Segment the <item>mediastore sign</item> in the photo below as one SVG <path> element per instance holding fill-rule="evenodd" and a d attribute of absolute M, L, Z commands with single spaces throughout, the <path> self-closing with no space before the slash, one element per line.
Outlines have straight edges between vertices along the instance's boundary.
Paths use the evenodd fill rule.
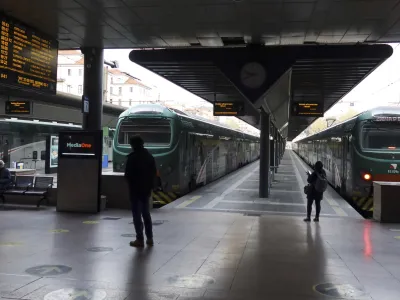
<path fill-rule="evenodd" d="M 62 156 L 92 156 L 92 157 L 96 156 L 97 146 L 101 148 L 101 144 L 96 146 L 96 139 L 94 135 L 91 135 L 86 132 L 82 132 L 76 131 L 78 132 L 68 132 L 67 134 L 63 133 L 60 134 L 60 140 L 59 142 L 60 152 Z"/>
<path fill-rule="evenodd" d="M 66 146 L 70 148 L 88 148 L 88 149 L 92 148 L 92 144 L 86 143 L 67 143 L 67 145 Z"/>

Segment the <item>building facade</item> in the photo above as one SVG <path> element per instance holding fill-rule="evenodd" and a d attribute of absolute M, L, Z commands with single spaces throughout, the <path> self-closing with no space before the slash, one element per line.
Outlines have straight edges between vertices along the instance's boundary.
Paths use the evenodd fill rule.
<path fill-rule="evenodd" d="M 157 87 L 150 87 L 143 83 L 137 78 L 129 74 L 118 69 L 114 69 L 104 64 L 103 85 L 103 101 L 111 103 L 116 105 L 128 107 L 135 104 L 142 103 L 153 103 L 159 101 L 160 95 Z M 83 96 L 83 81 L 84 63 L 83 54 L 78 50 L 60 50 L 58 57 L 57 86 L 57 91 L 59 91 L 79 96 Z"/>
<path fill-rule="evenodd" d="M 147 103 L 154 103 L 159 101 L 159 94 L 156 88 L 152 88 L 144 84 L 137 78 L 129 74 L 130 73 L 123 72 L 118 69 L 109 69 L 108 74 L 109 81 L 108 82 L 109 90 L 108 88 L 107 94 L 106 101 L 117 105 L 122 106 L 129 107 L 136 104 Z"/>

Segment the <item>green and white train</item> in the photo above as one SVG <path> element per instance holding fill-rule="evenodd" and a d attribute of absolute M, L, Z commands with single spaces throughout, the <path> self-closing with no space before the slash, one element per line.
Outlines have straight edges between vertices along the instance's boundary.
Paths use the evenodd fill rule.
<path fill-rule="evenodd" d="M 126 157 L 131 151 L 129 144 L 129 138 L 133 135 L 140 135 L 143 139 L 146 147 L 154 156 L 157 164 L 160 186 L 159 191 L 153 193 L 154 205 L 161 206 L 167 204 L 200 186 L 205 185 L 259 158 L 259 137 L 233 130 L 214 122 L 173 109 L 156 104 L 144 104 L 130 107 L 120 115 L 113 141 L 113 172 L 124 172 Z"/>
<path fill-rule="evenodd" d="M 308 163 L 313 166 L 318 159 L 323 162 L 330 184 L 334 187 L 360 211 L 365 216 L 371 216 L 373 209 L 373 181 L 379 181 L 400 182 L 400 107 L 379 107 L 360 114 L 344 122 L 331 127 L 316 134 L 303 139 L 292 144 L 293 150 Z"/>

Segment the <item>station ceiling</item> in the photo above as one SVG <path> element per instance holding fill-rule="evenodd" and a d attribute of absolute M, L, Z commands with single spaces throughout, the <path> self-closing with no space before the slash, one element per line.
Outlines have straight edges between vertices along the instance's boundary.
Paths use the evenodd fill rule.
<path fill-rule="evenodd" d="M 243 45 L 249 42 L 268 45 L 288 45 L 310 43 L 337 43 L 376 42 L 387 43 L 400 41 L 400 0 L 394 0 L 258 0 L 76 0 L 37 0 L 29 1 L 1 0 L 0 5 L 4 12 L 59 39 L 61 49 L 69 49 L 83 46 L 103 46 L 107 48 L 161 47 L 216 46 Z"/>
<path fill-rule="evenodd" d="M 255 44 L 269 46 L 320 45 L 338 44 L 353 45 L 357 43 L 387 43 L 400 41 L 400 0 L 237 0 L 39 0 L 29 1 L 1 0 L 0 10 L 58 39 L 60 49 L 68 49 L 90 46 L 109 48 L 178 48 L 243 47 L 249 44 Z M 302 95 L 309 81 L 301 78 L 317 78 L 323 75 L 329 79 L 325 84 L 320 83 L 319 90 L 324 92 L 326 109 L 336 102 L 386 58 L 378 55 L 358 60 L 351 55 L 346 59 L 345 55 L 340 60 L 329 60 L 297 59 L 290 71 L 291 79 L 300 93 L 293 94 L 304 98 L 307 94 Z M 284 133 L 291 139 L 312 122 L 313 117 L 291 122 Z M 196 82 L 202 86 L 191 86 L 188 90 L 210 100 L 202 94 L 204 88 L 209 89 L 201 76 L 197 76 Z M 243 96 L 228 84 L 219 88 L 226 94 L 238 99 Z M 257 112 L 243 119 L 253 125 L 258 125 Z M 160 74 L 166 66 L 145 64 Z M 203 66 L 216 75 L 215 65 Z M 282 118 L 278 116 L 275 121 L 284 124 Z M 187 70 L 188 66 L 179 66 Z M 189 72 L 198 72 L 192 68 Z M 252 105 L 256 111 L 258 105 Z M 183 84 L 175 78 L 176 83 Z"/>

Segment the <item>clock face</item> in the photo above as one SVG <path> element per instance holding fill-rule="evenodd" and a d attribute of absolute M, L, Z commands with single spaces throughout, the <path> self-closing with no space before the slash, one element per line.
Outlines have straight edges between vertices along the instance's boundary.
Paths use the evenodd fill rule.
<path fill-rule="evenodd" d="M 244 85 L 249 88 L 254 89 L 261 87 L 264 83 L 266 79 L 266 71 L 264 67 L 259 63 L 255 62 L 251 62 L 246 64 L 242 67 L 240 75 L 243 86 Z"/>

